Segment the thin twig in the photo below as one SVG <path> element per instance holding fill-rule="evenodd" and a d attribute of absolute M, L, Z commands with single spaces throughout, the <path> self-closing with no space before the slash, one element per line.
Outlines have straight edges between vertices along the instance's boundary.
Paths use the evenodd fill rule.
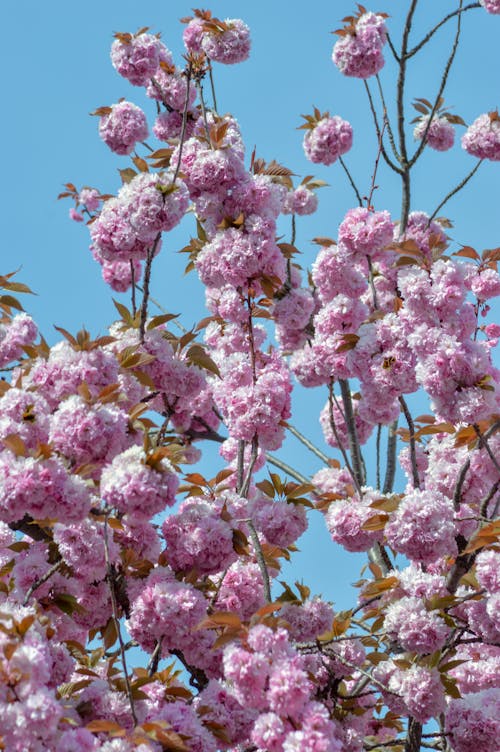
<path fill-rule="evenodd" d="M 120 647 L 120 654 L 126 689 L 126 693 L 128 698 L 134 725 L 136 727 L 138 722 L 135 710 L 133 695 L 127 668 L 125 645 L 121 633 L 115 589 L 115 582 L 114 569 L 110 561 L 108 535 L 108 515 L 106 514 L 104 521 L 104 548 L 107 573 L 107 579 L 110 591 L 112 610 L 112 616 Z"/>
<path fill-rule="evenodd" d="M 453 496 L 454 508 L 457 510 L 461 502 L 461 496 L 462 490 L 466 475 L 470 467 L 471 463 L 470 456 L 465 462 L 462 467 L 458 476 Z"/>
<path fill-rule="evenodd" d="M 268 603 L 272 602 L 270 579 L 262 549 L 254 524 L 252 520 L 246 520 L 254 548 L 255 555 L 263 578 L 265 599 Z"/>
<path fill-rule="evenodd" d="M 358 493 L 361 497 L 362 493 L 360 484 L 359 484 L 357 476 L 352 467 L 346 450 L 342 442 L 338 431 L 336 425 L 333 410 L 333 404 L 335 397 L 333 390 L 333 381 L 331 381 L 329 385 L 329 417 L 330 425 L 336 440 L 337 446 L 342 455 L 346 467 L 352 479 Z"/>
<path fill-rule="evenodd" d="M 396 419 L 389 427 L 389 432 L 387 446 L 387 455 L 386 470 L 383 488 L 383 493 L 388 494 L 392 492 L 395 477 L 396 463 L 397 433 L 396 433 L 398 420 Z"/>
<path fill-rule="evenodd" d="M 380 448 L 381 438 L 382 424 L 378 423 L 377 427 L 376 440 L 376 486 L 379 490 L 381 485 L 380 464 L 380 454 L 381 456 Z"/>
<path fill-rule="evenodd" d="M 372 205 L 373 195 L 376 187 L 375 185 L 377 172 L 381 153 L 382 149 L 384 132 L 387 124 L 387 120 L 385 108 L 384 109 L 384 121 L 378 137 L 378 147 L 371 182 L 370 191 L 367 200 L 367 207 L 370 209 Z"/>
<path fill-rule="evenodd" d="M 413 480 L 414 489 L 420 488 L 420 484 L 417 461 L 416 453 L 415 432 L 415 428 L 413 420 L 407 404 L 403 396 L 401 394 L 399 401 L 407 422 L 409 431 L 410 451 Z"/>
<path fill-rule="evenodd" d="M 153 259 L 159 242 L 161 237 L 161 231 L 157 235 L 153 244 L 148 250 L 145 266 L 144 276 L 143 295 L 140 313 L 140 326 L 139 330 L 140 338 L 140 343 L 143 344 L 145 335 L 145 330 L 147 315 L 151 269 Z"/>
<path fill-rule="evenodd" d="M 387 127 L 389 137 L 389 141 L 394 155 L 398 162 L 400 159 L 400 155 L 397 149 L 395 141 L 394 134 L 389 118 L 388 113 L 388 109 L 386 103 L 381 81 L 379 76 L 377 73 L 376 77 L 379 93 L 383 108 L 384 123 Z"/>
<path fill-rule="evenodd" d="M 378 118 L 373 99 L 369 86 L 366 80 L 363 81 L 374 123 L 377 138 L 379 138 L 381 129 L 379 125 Z M 386 150 L 382 143 L 382 155 L 387 165 L 395 172 L 400 175 L 402 175 L 403 171 L 401 167 L 393 162 L 388 155 Z"/>
<path fill-rule="evenodd" d="M 266 452 L 266 461 L 270 464 L 276 467 L 286 473 L 291 477 L 295 478 L 299 483 L 307 484 L 311 482 L 308 478 L 297 471 L 289 465 L 280 459 Z"/>
<path fill-rule="evenodd" d="M 56 563 L 51 566 L 45 573 L 34 582 L 32 584 L 28 590 L 23 601 L 23 606 L 27 606 L 28 603 L 33 593 L 43 584 L 48 581 L 53 574 L 60 569 L 64 562 L 60 558 Z"/>
<path fill-rule="evenodd" d="M 478 438 L 480 446 L 485 448 L 494 466 L 497 470 L 500 476 L 500 465 L 498 461 L 492 451 L 490 446 L 488 442 L 488 437 L 489 437 L 486 433 L 482 434 L 478 425 L 473 423 L 474 430 Z M 498 428 L 498 423 L 494 425 Z"/>
<path fill-rule="evenodd" d="M 318 448 L 297 429 L 293 426 L 287 422 L 287 429 L 303 444 L 314 454 L 326 464 L 330 463 L 329 462 L 330 458 Z"/>
<path fill-rule="evenodd" d="M 365 484 L 365 480 L 363 468 L 362 457 L 357 431 L 352 402 L 350 386 L 348 380 L 344 379 L 339 379 L 339 384 L 341 392 L 341 396 L 344 408 L 344 414 L 348 437 L 349 447 L 353 467 L 357 480 L 358 486 L 361 487 Z"/>
<path fill-rule="evenodd" d="M 417 4 L 418 0 L 412 0 L 407 16 L 403 32 L 399 70 L 397 85 L 397 111 L 398 131 L 400 160 L 402 169 L 402 203 L 400 223 L 400 231 L 402 235 L 405 232 L 410 210 L 410 166 L 408 160 L 408 156 L 406 143 L 404 99 L 406 76 L 406 57 L 408 46 L 409 35 L 411 30 L 413 17 Z"/>
<path fill-rule="evenodd" d="M 400 61 L 399 55 L 398 55 L 391 38 L 389 34 L 387 34 L 387 41 L 390 49 L 396 62 L 399 63 Z"/>
<path fill-rule="evenodd" d="M 429 218 L 428 226 L 444 205 L 456 194 L 464 187 L 475 174 L 484 160 L 482 159 L 477 162 L 477 163 L 473 169 L 468 174 L 454 189 L 449 192 L 437 207 Z"/>
<path fill-rule="evenodd" d="M 213 104 L 213 109 L 216 114 L 218 109 L 217 106 L 214 81 L 213 76 L 213 71 L 211 63 L 211 61 L 209 61 L 208 66 L 209 76 L 211 88 Z"/>
<path fill-rule="evenodd" d="M 362 201 L 361 195 L 349 170 L 341 156 L 340 155 L 339 160 L 346 174 L 356 196 L 359 206 L 362 206 L 363 202 Z"/>
<path fill-rule="evenodd" d="M 455 16 L 463 13 L 469 10 L 482 7 L 479 2 L 474 2 L 467 6 L 458 9 L 450 13 L 446 16 L 416 45 L 406 54 L 406 59 L 410 58 L 418 52 L 446 22 Z"/>
<path fill-rule="evenodd" d="M 248 494 L 251 480 L 255 465 L 258 455 L 258 440 L 255 435 L 252 441 L 250 460 L 246 474 L 242 482 L 241 488 L 238 490 L 239 496 L 246 498 Z"/>
<path fill-rule="evenodd" d="M 450 70 L 454 60 L 458 47 L 461 31 L 461 14 L 457 14 L 457 29 L 452 48 L 443 73 L 438 91 L 434 101 L 433 106 L 428 118 L 425 129 L 422 135 L 422 139 L 413 156 L 409 161 L 409 167 L 411 168 L 421 155 L 426 145 L 427 135 L 437 110 L 440 106 Z M 461 9 L 463 0 L 460 0 L 460 7 Z"/>
<path fill-rule="evenodd" d="M 135 272 L 134 265 L 132 260 L 130 260 L 131 286 L 131 296 L 132 316 L 135 317 L 137 309 L 136 306 L 136 291 Z"/>
<path fill-rule="evenodd" d="M 375 310 L 378 308 L 378 302 L 377 293 L 374 281 L 373 265 L 370 257 L 367 253 L 366 257 L 369 273 L 369 282 L 372 295 L 373 306 Z"/>
<path fill-rule="evenodd" d="M 183 145 L 185 141 L 186 128 L 187 124 L 187 116 L 189 101 L 190 84 L 192 75 L 192 63 L 189 62 L 186 74 L 186 94 L 183 111 L 178 156 L 177 163 L 173 177 L 172 182 L 175 185 L 180 169 L 182 155 Z"/>
<path fill-rule="evenodd" d="M 237 457 L 237 488 L 239 489 L 243 486 L 244 468 L 244 463 L 245 441 L 240 439 L 238 442 Z"/>
<path fill-rule="evenodd" d="M 159 662 L 161 655 L 162 638 L 160 636 L 160 639 L 156 641 L 155 647 L 150 657 L 147 668 L 148 674 L 151 678 L 157 671 Z"/>

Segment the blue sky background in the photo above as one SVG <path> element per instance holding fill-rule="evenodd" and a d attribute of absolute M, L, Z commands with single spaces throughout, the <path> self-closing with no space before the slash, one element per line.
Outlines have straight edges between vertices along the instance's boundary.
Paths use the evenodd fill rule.
<path fill-rule="evenodd" d="M 69 203 L 55 200 L 66 181 L 98 187 L 103 193 L 116 193 L 120 184 L 117 169 L 128 165 L 128 158 L 113 155 L 97 136 L 98 119 L 88 114 L 98 106 L 112 104 L 122 96 L 142 107 L 153 120 L 154 106 L 139 87 L 133 87 L 116 73 L 108 59 L 113 31 L 134 31 L 145 25 L 158 32 L 181 65 L 182 46 L 180 17 L 191 14 L 191 3 L 178 1 L 92 0 L 77 6 L 64 0 L 2 2 L 0 20 L 4 31 L 0 52 L 4 109 L 1 120 L 3 185 L 1 273 L 23 267 L 18 277 L 39 294 L 25 302 L 50 344 L 58 340 L 53 323 L 73 331 L 84 325 L 95 335 L 103 333 L 116 314 L 110 295 L 88 250 L 88 230 L 68 220 Z M 303 252 L 301 264 L 310 266 L 318 249 L 310 241 L 313 236 L 335 236 L 340 219 L 356 202 L 339 164 L 327 168 L 307 163 L 302 150 L 301 113 L 311 113 L 313 105 L 349 120 L 354 128 L 354 148 L 345 158 L 363 194 L 368 191 L 377 147 L 362 81 L 344 78 L 331 63 L 332 30 L 341 27 L 340 19 L 356 8 L 351 0 L 300 2 L 285 0 L 246 2 L 217 0 L 209 6 L 218 17 L 242 17 L 252 29 L 251 59 L 239 66 L 214 66 L 219 112 L 232 111 L 241 125 L 249 156 L 255 145 L 258 156 L 282 162 L 300 176 L 313 173 L 330 184 L 320 191 L 320 210 L 311 218 L 298 219 L 297 244 Z M 468 123 L 499 105 L 498 54 L 500 19 L 479 9 L 464 14 L 462 42 L 446 93 L 445 102 Z M 442 212 L 455 221 L 449 237 L 482 250 L 500 245 L 499 164 L 485 163 L 464 192 L 452 200 Z M 192 217 L 185 219 L 180 227 L 163 239 L 163 249 L 153 268 L 152 294 L 171 312 L 182 314 L 181 321 L 187 328 L 205 315 L 203 295 L 195 274 L 183 277 L 185 257 L 176 253 L 194 233 Z M 364 557 L 334 552 L 318 514 L 303 540 L 294 573 L 342 607 L 349 606 L 347 583 L 356 579 Z M 412 208 L 432 212 L 445 194 L 473 167 L 475 161 L 461 150 L 459 140 L 464 128 L 458 128 L 456 147 L 443 155 L 428 150 L 414 173 Z M 434 97 L 455 29 L 454 20 L 409 65 L 406 101 Z M 324 448 L 316 417 L 326 399 L 326 389 L 299 392 L 295 422 Z M 399 180 L 381 165 L 374 202 L 376 209 L 388 209 L 396 220 L 400 205 Z M 420 0 L 412 41 L 416 43 L 437 20 L 457 7 L 457 2 Z M 388 27 L 397 47 L 400 43 L 402 22 L 408 3 L 397 0 L 379 0 L 370 10 L 389 13 Z M 280 455 L 307 475 L 321 467 L 294 439 Z M 388 49 L 382 79 L 388 103 L 394 102 L 395 72 Z M 289 233 L 288 222 L 281 229 Z"/>

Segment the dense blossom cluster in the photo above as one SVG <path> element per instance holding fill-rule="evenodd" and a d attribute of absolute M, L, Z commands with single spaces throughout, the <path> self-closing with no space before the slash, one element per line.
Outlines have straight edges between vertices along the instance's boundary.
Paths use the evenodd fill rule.
<path fill-rule="evenodd" d="M 468 153 L 480 159 L 486 159 L 494 161 L 500 161 L 500 120 L 497 112 L 482 114 L 471 124 L 462 138 L 462 146 Z"/>
<path fill-rule="evenodd" d="M 334 45 L 332 57 L 334 63 L 344 75 L 365 79 L 379 72 L 384 65 L 383 48 L 386 41 L 386 27 L 383 15 L 367 12 L 359 16 L 352 25 L 343 30 L 341 38 Z"/>
<path fill-rule="evenodd" d="M 481 254 L 468 246 L 453 255 L 446 222 L 407 208 L 398 224 L 388 211 L 373 207 L 374 190 L 346 212 L 335 239 L 323 238 L 308 276 L 296 262 L 296 218 L 316 211 L 319 182 L 308 176 L 295 185 L 291 169 L 252 156 L 249 166 L 237 120 L 195 100 L 213 63 L 234 64 L 248 58 L 251 40 L 246 23 L 198 10 L 183 23 L 188 68 L 178 69 L 168 48 L 147 29 L 115 35 L 110 57 L 117 72 L 155 101 L 158 115 L 151 131 L 163 144 L 121 171 L 123 182 L 115 197 L 67 184 L 75 221 L 88 220 L 93 253 L 109 286 L 124 293 L 144 275 L 142 303 L 116 304 L 121 317 L 96 341 L 84 330 L 49 347 L 14 295 L 29 289 L 1 276 L 0 365 L 8 377 L 0 382 L 0 747 L 17 752 L 159 752 L 168 748 L 184 752 L 349 752 L 396 747 L 419 752 L 422 730 L 454 752 L 493 752 L 499 737 L 500 591 L 498 538 L 500 373 L 493 360 L 500 326 L 480 321 L 499 292 L 498 249 Z M 356 606 L 340 613 L 300 581 L 293 588 L 283 579 L 282 564 L 291 557 L 313 514 L 321 517 L 333 542 L 348 551 L 369 554 Z M 168 313 L 153 317 L 148 309 L 150 274 L 165 233 L 177 226 L 188 211 L 196 216 L 198 234 L 184 249 L 205 288 L 209 317 L 192 330 L 176 334 Z M 280 449 L 290 425 L 293 376 L 304 386 L 324 388 L 320 422 L 326 443 L 344 463 L 312 447 L 323 464 L 311 481 L 270 454 Z M 366 79 L 382 70 L 387 16 L 358 7 L 334 47 L 333 60 L 344 75 Z M 352 147 L 352 128 L 346 120 L 317 111 L 306 119 L 304 149 L 309 161 L 330 166 Z M 147 118 L 139 107 L 123 100 L 100 111 L 100 135 L 114 153 L 130 155 L 148 136 Z M 480 159 L 500 160 L 498 115 L 480 115 L 461 140 L 465 150 Z M 452 122 L 437 115 L 421 117 L 413 134 L 440 152 L 454 144 Z M 200 460 L 199 440 L 220 444 L 221 462 L 209 479 L 189 467 Z M 413 418 L 405 396 L 425 392 L 433 414 Z M 126 652 L 137 644 L 148 657 L 148 668 L 131 668 Z M 292 217 L 292 242 L 283 242 L 280 216 Z M 364 460 L 371 441 L 377 454 L 376 471 Z M 271 472 L 269 461 L 281 466 L 294 481 Z M 395 492 L 396 459 L 406 478 Z M 495 0 L 480 1 L 489 13 L 500 13 Z M 384 469 L 380 450 L 384 433 L 388 438 Z"/>
<path fill-rule="evenodd" d="M 433 149 L 440 151 L 447 151 L 453 146 L 455 138 L 455 132 L 451 123 L 445 117 L 433 117 L 431 121 L 429 116 L 421 117 L 414 130 L 414 138 L 421 141 L 425 136 L 426 143 Z"/>
<path fill-rule="evenodd" d="M 325 165 L 329 165 L 333 163 L 341 156 L 351 149 L 353 140 L 353 132 L 350 124 L 338 116 L 322 118 L 312 129 L 309 129 L 304 138 L 304 150 L 307 157 L 312 163 L 321 163 Z"/>

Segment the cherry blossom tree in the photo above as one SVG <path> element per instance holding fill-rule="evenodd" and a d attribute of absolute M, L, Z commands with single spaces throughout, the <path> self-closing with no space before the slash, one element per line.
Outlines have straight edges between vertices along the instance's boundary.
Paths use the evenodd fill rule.
<path fill-rule="evenodd" d="M 316 210 L 322 181 L 308 175 L 299 181 L 292 168 L 247 152 L 236 118 L 217 111 L 217 66 L 239 64 L 251 54 L 250 28 L 240 19 L 220 19 L 201 9 L 182 21 L 186 58 L 179 64 L 158 34 L 147 28 L 115 34 L 110 62 L 144 96 L 156 101 L 157 117 L 151 124 L 139 105 L 125 100 L 95 110 L 101 139 L 123 160 L 115 196 L 67 182 L 61 197 L 71 199 L 70 218 L 87 225 L 94 258 L 114 295 L 118 317 L 104 337 L 59 329 L 62 340 L 50 348 L 19 300 L 31 291 L 10 272 L 1 277 L 0 366 L 6 374 L 0 385 L 0 748 L 14 752 L 147 752 L 348 752 L 433 749 L 448 752 L 491 752 L 499 746 L 499 636 L 500 375 L 493 358 L 500 327 L 488 320 L 491 299 L 500 294 L 499 250 L 460 245 L 447 234 L 453 223 L 440 212 L 486 161 L 500 161 L 500 118 L 497 112 L 480 113 L 470 126 L 445 104 L 446 89 L 469 12 L 483 13 L 486 24 L 500 14 L 499 1 L 460 2 L 419 40 L 412 25 L 418 0 L 410 0 L 403 29 L 392 28 L 389 16 L 359 6 L 338 31 L 331 59 L 342 75 L 361 80 L 378 145 L 369 169 L 371 190 L 363 196 L 347 164 L 360 132 L 340 115 L 315 108 L 303 117 L 303 149 L 311 163 L 341 168 L 354 201 L 333 238 L 316 237 L 317 254 L 310 270 L 301 261 L 295 224 Z M 367 554 L 356 604 L 340 613 L 303 582 L 287 583 L 280 573 L 313 515 L 322 517 L 334 547 Z M 209 314 L 191 331 L 150 297 L 151 280 L 164 238 L 188 213 L 194 236 L 184 246 L 188 271 L 200 275 Z M 461 145 L 471 158 L 470 171 L 456 187 L 443 182 L 443 200 L 430 214 L 411 204 L 414 169 L 430 150 L 451 150 L 462 127 Z M 407 72 L 437 33 L 452 44 L 434 95 L 428 99 L 409 91 Z M 322 390 L 326 404 L 318 417 L 328 450 L 317 447 L 291 422 L 291 393 L 299 383 L 304 401 L 310 389 Z M 291 432 L 322 462 L 311 478 L 279 451 Z M 377 206 L 377 180 L 382 164 L 401 185 L 401 208 Z M 203 469 L 202 452 L 219 446 L 218 466 L 209 474 Z M 397 74 L 393 89 L 384 68 L 387 57 Z M 292 233 L 284 239 L 277 234 L 283 215 Z M 416 415 L 415 404 L 427 404 L 428 413 Z"/>

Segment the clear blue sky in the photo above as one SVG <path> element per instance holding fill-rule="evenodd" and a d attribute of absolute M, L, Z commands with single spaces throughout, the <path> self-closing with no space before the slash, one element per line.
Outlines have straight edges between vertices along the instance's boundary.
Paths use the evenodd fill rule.
<path fill-rule="evenodd" d="M 1 271 L 10 272 L 22 265 L 20 277 L 39 294 L 25 303 L 50 343 L 58 339 L 52 323 L 74 331 L 84 325 L 94 334 L 103 333 L 115 315 L 111 297 L 88 250 L 88 231 L 67 219 L 70 203 L 55 201 L 65 181 L 94 186 L 112 194 L 120 187 L 117 169 L 126 165 L 127 158 L 114 156 L 97 136 L 97 119 L 87 114 L 124 96 L 153 114 L 153 106 L 139 87 L 132 87 L 115 72 L 108 57 L 113 31 L 134 31 L 145 25 L 158 32 L 181 65 L 182 46 L 180 17 L 191 14 L 191 3 L 177 1 L 93 0 L 77 5 L 63 0 L 2 2 L 0 16 L 3 33 L 1 52 L 3 115 L 1 121 L 3 186 Z M 364 194 L 369 188 L 376 146 L 362 82 L 343 78 L 331 62 L 332 31 L 340 26 L 339 20 L 356 8 L 351 0 L 301 2 L 278 0 L 249 2 L 217 0 L 209 6 L 217 17 L 242 17 L 251 28 L 253 44 L 250 60 L 240 66 L 216 66 L 215 76 L 220 112 L 230 111 L 240 120 L 249 155 L 255 145 L 259 156 L 280 161 L 300 176 L 313 173 L 330 184 L 320 192 L 320 209 L 315 216 L 298 221 L 298 244 L 303 252 L 302 263 L 309 266 L 315 255 L 312 236 L 336 236 L 336 229 L 347 209 L 356 203 L 338 163 L 329 168 L 313 166 L 305 160 L 301 145 L 300 114 L 310 112 L 313 105 L 350 120 L 354 128 L 354 149 L 345 157 Z M 468 122 L 499 105 L 498 54 L 500 19 L 480 9 L 465 14 L 463 40 L 446 94 L 446 102 Z M 500 165 L 484 164 L 467 190 L 442 211 L 456 222 L 450 237 L 481 249 L 500 245 L 499 209 Z M 196 276 L 182 277 L 185 258 L 175 252 L 189 241 L 193 223 L 189 219 L 166 238 L 154 270 L 152 292 L 170 312 L 182 313 L 182 321 L 187 327 L 206 314 Z M 337 590 L 336 581 L 348 582 L 357 578 L 359 567 L 351 557 L 332 555 L 319 518 L 308 538 L 301 540 L 300 570 L 306 580 L 345 607 L 343 585 Z M 447 154 L 428 153 L 415 175 L 412 208 L 432 212 L 443 196 L 473 167 L 473 161 L 458 144 Z M 439 33 L 424 53 L 413 60 L 408 76 L 407 103 L 415 97 L 433 98 L 451 42 L 454 22 Z M 414 42 L 418 41 L 436 19 L 457 7 L 457 2 L 421 0 L 416 16 Z M 399 183 L 382 168 L 375 197 L 376 209 L 388 209 L 397 219 L 400 204 Z M 326 398 L 324 391 L 307 391 L 307 404 L 300 407 L 297 422 L 305 432 L 321 441 L 315 417 Z M 390 13 L 389 29 L 398 46 L 406 3 L 401 0 L 378 0 L 371 9 Z M 307 473 L 320 467 L 294 442 L 283 457 Z M 389 103 L 394 100 L 394 69 L 389 63 L 381 73 Z"/>

